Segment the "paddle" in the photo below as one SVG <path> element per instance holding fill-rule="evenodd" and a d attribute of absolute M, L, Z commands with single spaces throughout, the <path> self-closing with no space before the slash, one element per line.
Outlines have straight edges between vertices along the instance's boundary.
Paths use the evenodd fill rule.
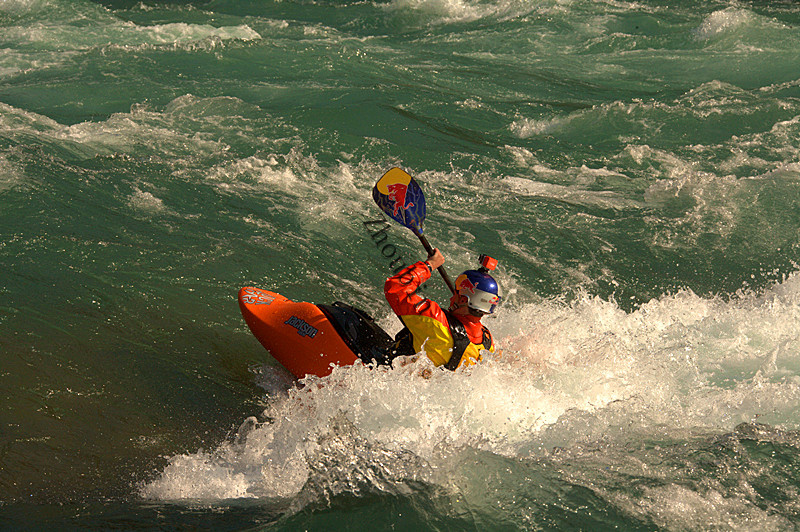
<path fill-rule="evenodd" d="M 425 199 L 422 190 L 417 182 L 407 173 L 399 168 L 395 167 L 386 172 L 378 181 L 373 189 L 373 199 L 382 211 L 407 228 L 412 230 L 419 239 L 428 254 L 433 254 L 434 250 L 423 233 L 422 225 L 426 214 Z M 452 293 L 455 293 L 455 288 L 443 266 L 439 266 L 438 271 Z"/>

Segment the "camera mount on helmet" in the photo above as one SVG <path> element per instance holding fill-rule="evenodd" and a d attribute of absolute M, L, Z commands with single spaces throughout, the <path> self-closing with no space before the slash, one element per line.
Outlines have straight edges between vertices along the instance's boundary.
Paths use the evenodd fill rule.
<path fill-rule="evenodd" d="M 480 268 L 477 270 L 483 273 L 487 273 L 496 269 L 498 263 L 497 259 L 495 259 L 482 253 L 479 257 Z"/>

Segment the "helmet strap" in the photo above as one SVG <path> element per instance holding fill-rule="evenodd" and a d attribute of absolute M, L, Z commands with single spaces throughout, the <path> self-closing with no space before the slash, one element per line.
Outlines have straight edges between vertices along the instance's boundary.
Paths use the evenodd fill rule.
<path fill-rule="evenodd" d="M 451 297 L 450 301 L 450 305 L 449 309 L 452 311 L 457 309 L 461 307 L 467 307 L 469 299 L 457 293 Z"/>
<path fill-rule="evenodd" d="M 487 314 L 487 313 L 470 307 L 468 310 L 469 310 L 470 315 L 475 316 L 473 317 L 481 318 Z"/>

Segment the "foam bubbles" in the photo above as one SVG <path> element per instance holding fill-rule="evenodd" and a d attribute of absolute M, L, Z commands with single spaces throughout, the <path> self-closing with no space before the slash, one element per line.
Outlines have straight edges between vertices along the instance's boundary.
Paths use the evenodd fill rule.
<path fill-rule="evenodd" d="M 466 21 L 480 19 L 488 13 L 478 4 L 462 0 L 395 0 L 393 5 L 399 9 L 409 9 L 432 15 L 436 15 L 443 17 L 444 21 Z"/>
<path fill-rule="evenodd" d="M 509 127 L 513 134 L 519 138 L 524 139 L 529 138 L 533 136 L 549 134 L 558 130 L 568 122 L 570 118 L 553 118 L 545 120 L 539 120 L 527 118 L 521 118 L 511 123 Z"/>
<path fill-rule="evenodd" d="M 471 0 L 395 0 L 387 7 L 392 10 L 403 11 L 409 11 L 420 14 L 434 24 L 449 23 L 465 23 L 490 17 L 505 18 L 511 18 L 530 11 L 532 5 L 516 0 L 502 0 L 495 2 L 483 2 Z"/>
<path fill-rule="evenodd" d="M 246 25 L 223 27 L 216 27 L 205 24 L 170 23 L 161 25 L 147 26 L 136 26 L 132 29 L 141 36 L 144 43 L 156 45 L 167 44 L 181 44 L 213 39 L 226 40 L 240 40 L 245 41 L 260 40 L 261 36 L 254 30 Z"/>
<path fill-rule="evenodd" d="M 706 17 L 706 18 L 696 32 L 697 38 L 707 40 L 722 34 L 733 31 L 752 22 L 754 18 L 753 14 L 746 10 L 735 8 L 730 8 L 715 12 Z"/>
<path fill-rule="evenodd" d="M 586 186 L 594 182 L 597 176 L 619 176 L 619 174 L 603 169 L 591 169 L 585 166 L 565 172 L 555 172 L 546 167 L 538 165 L 532 169 L 541 175 L 556 174 L 562 179 L 573 181 L 573 185 L 566 186 L 515 177 L 504 178 L 503 182 L 518 195 L 531 196 L 555 199 L 572 203 L 610 209 L 641 208 L 641 203 L 627 199 L 620 194 L 613 191 L 594 191 L 586 190 Z"/>
<path fill-rule="evenodd" d="M 101 7 L 85 4 L 74 5 L 54 3 L 61 17 L 48 17 L 35 21 L 26 21 L 24 25 L 4 27 L 4 36 L 16 43 L 19 48 L 33 52 L 54 51 L 64 52 L 83 51 L 106 46 L 125 47 L 123 48 L 170 46 L 189 49 L 203 42 L 246 41 L 261 40 L 261 35 L 246 24 L 216 27 L 209 24 L 168 23 L 164 24 L 142 25 L 118 19 Z M 36 15 L 36 10 L 25 10 L 27 15 Z"/>
<path fill-rule="evenodd" d="M 21 184 L 24 180 L 22 171 L 18 168 L 4 156 L 0 154 L 0 193 L 15 188 Z"/>
<path fill-rule="evenodd" d="M 800 380 L 793 376 L 798 368 L 800 276 L 795 275 L 763 294 L 742 294 L 730 301 L 702 298 L 688 291 L 660 298 L 628 314 L 614 303 L 584 296 L 572 302 L 546 301 L 510 311 L 492 326 L 503 352 L 466 371 L 452 372 L 435 369 L 429 379 L 420 376 L 429 363 L 424 356 L 417 363 L 394 369 L 358 366 L 335 369 L 331 377 L 306 379 L 303 387 L 272 395 L 262 423 L 249 423 L 232 442 L 224 443 L 211 453 L 202 451 L 174 457 L 157 480 L 141 488 L 143 496 L 160 499 L 270 498 L 295 496 L 313 484 L 315 493 L 400 489 L 409 482 L 448 483 L 435 473 L 466 449 L 485 451 L 513 459 L 547 455 L 556 448 L 572 448 L 600 440 L 619 443 L 667 434 L 723 432 L 740 423 L 757 419 L 790 427 L 800 427 Z"/>
<path fill-rule="evenodd" d="M 635 511 L 651 517 L 659 526 L 669 529 L 705 529 L 779 531 L 793 528 L 788 520 L 781 516 L 771 515 L 743 497 L 739 498 L 729 497 L 712 487 L 704 491 L 698 491 L 682 486 L 672 484 L 665 486 L 643 488 L 643 497 L 635 502 Z"/>
<path fill-rule="evenodd" d="M 167 212 L 167 209 L 162 200 L 149 192 L 140 190 L 139 188 L 134 188 L 134 190 L 130 197 L 128 202 L 131 207 L 141 212 L 153 215 Z"/>

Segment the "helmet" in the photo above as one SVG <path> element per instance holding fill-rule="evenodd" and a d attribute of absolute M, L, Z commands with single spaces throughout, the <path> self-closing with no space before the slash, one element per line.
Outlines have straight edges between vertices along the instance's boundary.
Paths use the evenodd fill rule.
<path fill-rule="evenodd" d="M 485 313 L 493 313 L 501 299 L 501 294 L 499 286 L 493 277 L 483 271 L 475 270 L 467 270 L 457 277 L 455 284 L 456 291 L 460 296 L 464 296 L 468 298 L 468 307 L 475 310 Z"/>

